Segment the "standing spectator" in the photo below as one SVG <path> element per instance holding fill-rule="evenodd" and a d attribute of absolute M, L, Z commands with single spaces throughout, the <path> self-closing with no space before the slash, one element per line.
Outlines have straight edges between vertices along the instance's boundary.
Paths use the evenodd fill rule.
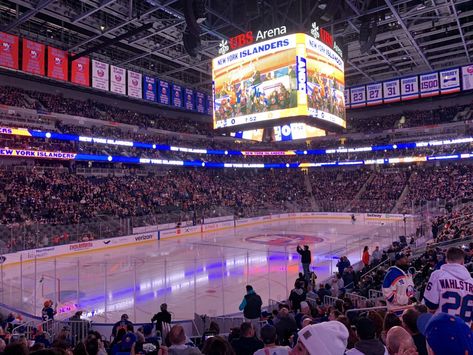
<path fill-rule="evenodd" d="M 246 290 L 247 292 L 242 301 L 239 307 L 239 310 L 244 312 L 244 316 L 246 320 L 257 326 L 259 321 L 261 317 L 261 313 L 262 301 L 260 296 L 256 293 L 251 285 L 247 285 Z"/>
<path fill-rule="evenodd" d="M 289 302 L 292 310 L 296 312 L 300 310 L 301 306 L 301 302 L 306 300 L 306 292 L 304 288 L 304 283 L 296 280 L 295 284 L 295 288 L 291 290 L 289 298 Z"/>
<path fill-rule="evenodd" d="M 341 274 L 337 273 L 336 274 L 334 278 L 332 278 L 332 296 L 335 297 L 339 297 L 344 287 L 344 282 L 341 276 Z"/>
<path fill-rule="evenodd" d="M 376 246 L 374 251 L 373 252 L 371 258 L 372 256 L 372 262 L 373 266 L 374 266 L 378 265 L 381 261 L 382 257 L 382 253 L 379 248 L 379 246 Z"/>
<path fill-rule="evenodd" d="M 311 252 L 308 245 L 304 245 L 304 249 L 302 249 L 299 244 L 297 247 L 297 251 L 301 256 L 301 261 L 305 278 L 308 280 L 309 279 L 310 269 L 310 264 L 312 260 L 311 253 Z"/>
<path fill-rule="evenodd" d="M 257 339 L 255 334 L 255 330 L 252 324 L 248 322 L 244 322 L 240 327 L 240 338 L 232 340 L 231 345 L 235 351 L 239 355 L 252 355 L 258 350 L 263 348 L 264 344 L 261 340 Z"/>
<path fill-rule="evenodd" d="M 343 275 L 345 269 L 351 265 L 350 262 L 346 256 L 342 256 L 339 260 L 336 266 L 340 275 Z"/>
<path fill-rule="evenodd" d="M 396 254 L 395 259 L 395 266 L 390 267 L 387 272 L 384 279 L 382 289 L 383 287 L 383 293 L 386 299 L 388 310 L 398 312 L 403 310 L 411 301 L 415 294 L 414 284 L 411 275 L 407 273 L 408 267 L 408 257 L 403 253 L 401 252 Z"/>
<path fill-rule="evenodd" d="M 450 247 L 447 251 L 446 259 L 447 263 L 441 266 L 439 270 L 434 271 L 431 275 L 424 294 L 424 302 L 429 310 L 436 313 L 444 312 L 453 315 L 459 316 L 471 326 L 471 318 L 472 314 L 466 314 L 464 309 L 470 307 L 469 303 L 473 298 L 473 291 L 471 288 L 473 284 L 473 279 L 464 265 L 464 260 L 465 256 L 462 249 L 455 247 Z M 452 307 L 452 299 L 458 306 Z"/>
<path fill-rule="evenodd" d="M 375 338 L 376 330 L 373 321 L 367 317 L 363 317 L 358 319 L 356 326 L 356 330 L 360 341 L 356 343 L 354 348 L 348 351 L 347 351 L 346 355 L 388 355 L 387 349 L 380 340 Z"/>
<path fill-rule="evenodd" d="M 402 321 L 403 328 L 406 329 L 411 336 L 417 349 L 418 355 L 428 355 L 426 346 L 426 342 L 425 338 L 419 331 L 417 327 L 417 320 L 420 314 L 417 310 L 413 309 L 408 309 L 403 312 L 401 319 Z"/>
<path fill-rule="evenodd" d="M 53 302 L 52 300 L 48 300 L 44 302 L 44 306 L 42 310 L 42 319 L 44 322 L 52 320 L 54 320 L 54 316 L 55 316 L 57 312 L 56 308 L 53 308 Z"/>
<path fill-rule="evenodd" d="M 133 331 L 133 323 L 127 319 L 129 319 L 129 318 L 127 314 L 122 314 L 120 321 L 116 322 L 113 327 L 112 330 L 112 334 L 114 338 L 117 334 L 118 329 L 123 329 L 127 330 L 130 325 L 131 327 L 131 331 Z"/>
<path fill-rule="evenodd" d="M 174 325 L 171 329 L 168 335 L 170 344 L 171 344 L 168 350 L 169 355 L 197 355 L 202 353 L 196 348 L 190 346 L 187 344 L 187 338 L 183 327 L 179 325 Z"/>
<path fill-rule="evenodd" d="M 170 312 L 168 312 L 166 303 L 164 303 L 160 305 L 160 312 L 159 312 L 152 317 L 151 322 L 152 323 L 156 322 L 156 331 L 159 331 L 162 337 L 164 338 L 165 336 L 163 333 L 163 323 L 170 325 L 172 317 Z"/>
<path fill-rule="evenodd" d="M 261 330 L 261 338 L 264 344 L 264 349 L 261 349 L 255 352 L 254 355 L 269 355 L 267 354 L 276 355 L 288 355 L 291 349 L 287 346 L 280 346 L 276 345 L 277 335 L 276 328 L 272 325 L 266 324 L 268 325 L 263 326 Z"/>
<path fill-rule="evenodd" d="M 362 257 L 362 261 L 365 269 L 367 269 L 369 265 L 370 257 L 369 250 L 368 246 L 365 246 L 363 250 Z"/>
<path fill-rule="evenodd" d="M 342 273 L 342 278 L 344 282 L 344 288 L 347 290 L 345 291 L 350 291 L 355 287 L 356 279 L 355 281 L 355 276 L 356 276 L 352 266 L 350 266 L 345 269 L 343 275 Z"/>

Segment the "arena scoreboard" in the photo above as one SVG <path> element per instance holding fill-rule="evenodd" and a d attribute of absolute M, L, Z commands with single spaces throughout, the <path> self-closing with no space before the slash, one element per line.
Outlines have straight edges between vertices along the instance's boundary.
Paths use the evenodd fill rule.
<path fill-rule="evenodd" d="M 313 126 L 327 130 L 336 130 L 346 127 L 344 87 L 344 63 L 340 52 L 322 41 L 319 34 L 313 36 L 297 33 L 282 36 L 247 45 L 223 54 L 213 59 L 212 64 L 213 92 L 213 124 L 215 129 L 220 129 L 237 131 L 271 126 L 280 127 L 292 122 L 304 122 Z M 231 48 L 238 47 L 233 44 Z"/>

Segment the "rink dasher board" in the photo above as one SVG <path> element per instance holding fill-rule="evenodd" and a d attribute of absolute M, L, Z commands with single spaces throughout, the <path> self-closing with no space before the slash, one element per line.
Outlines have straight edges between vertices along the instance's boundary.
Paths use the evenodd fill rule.
<path fill-rule="evenodd" d="M 335 220 L 347 223 L 345 224 L 353 223 L 351 213 L 304 212 L 302 213 L 288 213 L 225 221 L 200 225 L 159 230 L 152 232 L 77 243 L 28 250 L 2 255 L 2 267 L 15 265 L 21 263 L 27 263 L 40 260 L 42 261 L 50 259 L 106 250 L 133 245 L 156 242 L 162 240 L 175 239 L 231 229 L 249 227 L 269 223 L 287 222 L 297 220 L 316 220 L 322 223 L 325 219 L 329 224 Z M 388 214 L 365 213 L 363 214 L 354 214 L 357 223 L 372 225 L 387 223 L 403 222 L 405 217 L 407 222 L 413 222 L 416 215 Z"/>

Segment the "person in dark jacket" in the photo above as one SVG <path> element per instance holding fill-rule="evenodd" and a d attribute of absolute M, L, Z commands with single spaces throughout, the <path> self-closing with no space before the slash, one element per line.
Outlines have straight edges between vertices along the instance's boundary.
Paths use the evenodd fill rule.
<path fill-rule="evenodd" d="M 366 317 L 363 317 L 358 319 L 356 326 L 357 330 L 357 334 L 360 340 L 356 343 L 354 348 L 346 352 L 346 355 L 387 355 L 388 353 L 387 349 L 380 340 L 375 338 L 375 326 L 372 320 Z"/>
<path fill-rule="evenodd" d="M 151 322 L 152 323 L 156 322 L 156 331 L 159 331 L 161 335 L 162 333 L 163 335 L 163 323 L 167 323 L 170 324 L 171 322 L 171 314 L 167 309 L 167 305 L 168 304 L 164 303 L 160 305 L 160 312 L 159 312 L 152 317 Z"/>
<path fill-rule="evenodd" d="M 239 310 L 244 312 L 244 316 L 246 320 L 250 322 L 256 326 L 261 317 L 261 313 L 262 301 L 260 295 L 256 294 L 251 285 L 247 285 L 246 290 L 247 292 L 242 301 L 239 307 Z"/>
<path fill-rule="evenodd" d="M 231 341 L 231 345 L 237 355 L 252 355 L 258 350 L 264 348 L 264 343 L 256 337 L 255 329 L 250 322 L 244 322 L 240 327 L 240 337 Z"/>
<path fill-rule="evenodd" d="M 133 323 L 127 319 L 129 319 L 129 318 L 127 314 L 122 314 L 120 321 L 116 322 L 113 327 L 112 329 L 112 333 L 113 337 L 116 337 L 117 333 L 118 330 L 121 329 L 125 329 L 125 330 L 130 326 L 133 332 Z"/>
<path fill-rule="evenodd" d="M 312 260 L 311 253 L 309 249 L 309 246 L 305 245 L 304 244 L 304 249 L 302 249 L 299 244 L 297 247 L 297 251 L 301 256 L 301 261 L 305 278 L 307 279 L 305 280 L 309 280 L 310 270 L 310 264 Z"/>
<path fill-rule="evenodd" d="M 342 256 L 339 260 L 336 266 L 338 269 L 340 275 L 343 275 L 344 270 L 351 265 L 350 262 L 346 256 Z"/>

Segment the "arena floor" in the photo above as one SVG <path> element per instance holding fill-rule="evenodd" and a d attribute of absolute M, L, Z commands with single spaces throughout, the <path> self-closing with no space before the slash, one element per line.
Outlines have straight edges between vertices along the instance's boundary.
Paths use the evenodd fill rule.
<path fill-rule="evenodd" d="M 353 264 L 360 260 L 362 247 L 369 244 L 371 250 L 377 245 L 386 246 L 396 237 L 404 232 L 404 224 L 365 225 L 360 223 L 304 220 L 300 221 L 278 222 L 255 227 L 247 227 L 225 231 L 143 244 L 133 247 L 122 247 L 103 252 L 93 252 L 72 257 L 66 256 L 51 260 L 17 266 L 4 266 L 1 291 L 2 302 L 40 316 L 43 300 L 50 298 L 58 302 L 59 318 L 68 317 L 78 309 L 86 311 L 91 319 L 97 322 L 116 322 L 122 313 L 128 313 L 133 322 L 147 322 L 158 310 L 161 303 L 166 302 L 176 320 L 192 319 L 195 313 L 215 316 L 237 312 L 247 284 L 251 284 L 266 304 L 269 299 L 281 300 L 287 296 L 301 267 L 295 250 L 297 244 L 310 244 L 314 260 L 313 269 L 321 281 L 336 271 L 337 258 L 346 254 Z M 414 230 L 414 226 L 407 225 L 408 231 Z"/>

